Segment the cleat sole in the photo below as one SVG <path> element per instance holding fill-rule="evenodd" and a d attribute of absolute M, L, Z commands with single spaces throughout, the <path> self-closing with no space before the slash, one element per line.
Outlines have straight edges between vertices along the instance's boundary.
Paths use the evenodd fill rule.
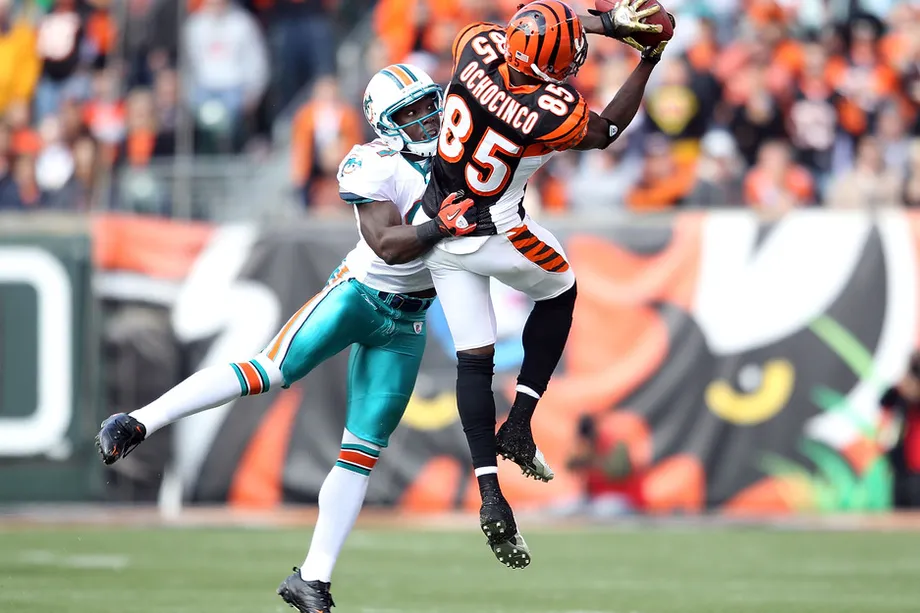
<path fill-rule="evenodd" d="M 501 520 L 481 524 L 482 531 L 487 538 L 488 543 L 498 561 L 507 567 L 513 569 L 523 569 L 530 565 L 531 561 L 530 553 L 525 548 L 518 545 L 515 541 L 515 534 L 510 531 L 507 521 Z"/>
<path fill-rule="evenodd" d="M 533 478 L 534 480 L 546 483 L 552 480 L 553 477 L 547 477 L 539 473 L 529 466 L 524 462 L 519 462 L 514 455 L 504 451 L 500 451 L 499 454 L 503 459 L 513 462 L 521 469 L 522 474 L 529 478 Z"/>

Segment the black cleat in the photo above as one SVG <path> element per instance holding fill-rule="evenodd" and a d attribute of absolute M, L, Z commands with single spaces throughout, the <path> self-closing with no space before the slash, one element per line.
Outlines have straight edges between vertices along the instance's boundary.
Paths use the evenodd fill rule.
<path fill-rule="evenodd" d="M 523 474 L 536 480 L 547 482 L 554 478 L 554 473 L 542 453 L 537 447 L 534 441 L 529 425 L 508 420 L 499 429 L 496 436 L 496 447 L 498 454 L 518 465 L 522 470 Z"/>
<path fill-rule="evenodd" d="M 283 581 L 277 590 L 278 595 L 288 604 L 302 613 L 330 613 L 330 608 L 335 605 L 329 590 L 331 584 L 319 581 L 305 581 L 301 576 L 299 568 L 293 567 L 293 573 Z"/>
<path fill-rule="evenodd" d="M 126 456 L 146 438 L 146 429 L 144 425 L 134 418 L 124 413 L 120 413 L 111 416 L 102 422 L 100 431 L 95 438 L 95 443 L 104 463 L 109 466 L 119 459 Z"/>
<path fill-rule="evenodd" d="M 488 543 L 499 562 L 512 569 L 524 569 L 531 563 L 531 556 L 529 548 L 523 538 L 518 532 L 512 509 L 505 499 L 499 495 L 484 497 L 480 512 L 480 520 L 481 528 L 486 537 Z"/>

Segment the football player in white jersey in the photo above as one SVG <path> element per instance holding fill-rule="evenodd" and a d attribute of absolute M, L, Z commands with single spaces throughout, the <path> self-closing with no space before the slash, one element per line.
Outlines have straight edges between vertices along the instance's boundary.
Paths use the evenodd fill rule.
<path fill-rule="evenodd" d="M 328 613 L 333 603 L 329 588 L 334 564 L 363 504 L 370 474 L 402 416 L 414 388 L 426 341 L 425 315 L 436 294 L 426 266 L 414 258 L 428 250 L 441 237 L 465 235 L 476 228 L 463 219 L 472 202 L 453 193 L 445 200 L 444 213 L 423 227 L 410 225 L 430 178 L 430 160 L 436 152 L 442 113 L 442 91 L 423 70 L 401 63 L 381 70 L 370 80 L 363 99 L 366 118 L 380 138 L 352 149 L 339 168 L 340 197 L 355 207 L 360 240 L 329 279 L 325 287 L 294 314 L 268 346 L 251 360 L 202 369 L 150 404 L 129 414 L 116 414 L 104 421 L 95 442 L 106 465 L 121 459 L 155 431 L 179 419 L 242 397 L 288 387 L 327 359 L 351 345 L 346 422 L 340 454 L 319 492 L 319 515 L 304 565 L 282 582 L 277 592 L 286 602 L 303 613 Z"/>

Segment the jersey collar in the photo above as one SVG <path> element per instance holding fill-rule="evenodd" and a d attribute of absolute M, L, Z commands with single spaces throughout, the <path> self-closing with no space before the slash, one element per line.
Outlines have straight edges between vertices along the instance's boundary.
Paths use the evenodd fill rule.
<path fill-rule="evenodd" d="M 517 93 L 524 93 L 522 94 L 532 93 L 539 89 L 540 85 L 515 85 L 510 81 L 509 69 L 507 64 L 504 63 L 498 66 L 498 71 L 502 78 L 505 86 L 512 92 Z"/>
<path fill-rule="evenodd" d="M 431 166 L 431 158 L 427 158 L 417 161 L 411 160 L 403 155 L 403 159 L 408 163 L 416 170 L 427 180 L 428 176 Z"/>

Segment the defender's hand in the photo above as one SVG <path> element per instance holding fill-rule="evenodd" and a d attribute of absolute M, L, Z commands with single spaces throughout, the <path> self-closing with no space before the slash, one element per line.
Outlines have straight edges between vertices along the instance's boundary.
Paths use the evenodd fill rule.
<path fill-rule="evenodd" d="M 589 14 L 600 16 L 603 23 L 606 35 L 624 42 L 640 50 L 643 48 L 630 36 L 637 33 L 659 33 L 663 30 L 661 24 L 649 24 L 642 21 L 647 17 L 660 11 L 660 5 L 655 5 L 645 9 L 639 9 L 648 0 L 619 0 L 610 11 L 603 12 L 593 9 L 588 9 Z"/>
<path fill-rule="evenodd" d="M 441 234 L 445 236 L 462 236 L 472 232 L 477 228 L 477 223 L 469 223 L 465 215 L 474 205 L 473 199 L 468 198 L 458 201 L 464 195 L 462 191 L 458 191 L 447 196 L 441 203 L 438 215 L 435 219 Z"/>

